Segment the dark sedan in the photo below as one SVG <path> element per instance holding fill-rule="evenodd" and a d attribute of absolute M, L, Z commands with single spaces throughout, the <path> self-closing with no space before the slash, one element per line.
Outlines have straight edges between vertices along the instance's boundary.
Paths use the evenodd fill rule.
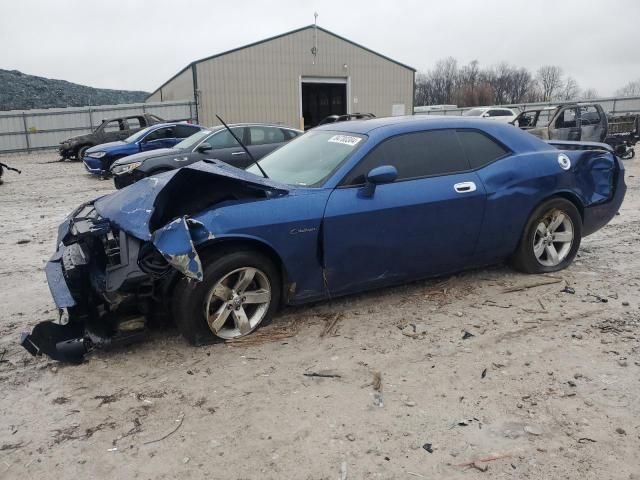
<path fill-rule="evenodd" d="M 253 162 L 236 140 L 222 125 L 211 129 L 203 130 L 187 138 L 173 147 L 135 154 L 120 159 L 112 165 L 111 170 L 116 188 L 122 188 L 146 177 L 188 165 L 204 159 L 213 159 L 228 163 L 239 168 L 245 168 Z M 256 124 L 235 124 L 230 126 L 231 130 L 247 147 L 253 157 L 257 160 L 294 138 L 302 134 L 302 131 L 278 125 Z"/>

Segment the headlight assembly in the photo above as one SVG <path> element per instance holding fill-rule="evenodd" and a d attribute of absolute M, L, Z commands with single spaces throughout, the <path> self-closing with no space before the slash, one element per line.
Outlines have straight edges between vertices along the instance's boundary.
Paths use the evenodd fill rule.
<path fill-rule="evenodd" d="M 138 162 L 134 162 L 126 164 L 114 166 L 111 170 L 111 173 L 115 175 L 119 175 L 130 172 L 134 170 L 144 163 L 140 161 Z"/>
<path fill-rule="evenodd" d="M 95 152 L 87 153 L 87 157 L 88 156 L 95 158 L 101 158 L 105 156 L 106 154 L 106 152 L 102 151 L 97 151 L 99 152 Z"/>

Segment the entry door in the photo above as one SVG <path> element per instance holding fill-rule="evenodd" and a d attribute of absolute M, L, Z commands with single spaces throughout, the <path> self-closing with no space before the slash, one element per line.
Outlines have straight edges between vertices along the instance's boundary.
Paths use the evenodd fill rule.
<path fill-rule="evenodd" d="M 304 129 L 315 127 L 322 120 L 330 115 L 342 115 L 347 113 L 347 85 L 344 83 L 324 83 L 306 82 L 302 81 L 302 113 L 304 120 Z"/>
<path fill-rule="evenodd" d="M 453 271 L 474 263 L 475 246 L 480 231 L 486 200 L 485 190 L 476 174 L 470 171 L 469 164 L 453 130 L 415 133 L 394 137 L 377 147 L 346 177 L 343 186 L 334 190 L 328 201 L 323 225 L 326 274 L 329 291 L 334 294 L 345 293 Z M 394 165 L 400 174 L 395 182 L 378 186 L 371 197 L 364 196 L 362 187 L 358 186 L 370 169 L 383 165 Z"/>

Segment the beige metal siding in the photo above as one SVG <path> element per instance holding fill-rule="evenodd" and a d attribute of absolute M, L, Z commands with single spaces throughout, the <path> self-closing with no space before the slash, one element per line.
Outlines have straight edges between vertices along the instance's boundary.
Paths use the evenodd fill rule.
<path fill-rule="evenodd" d="M 156 101 L 173 101 L 194 100 L 193 91 L 193 76 L 191 67 L 186 69 L 186 70 L 178 75 L 162 87 L 146 100 L 147 102 Z"/>
<path fill-rule="evenodd" d="M 145 101 L 146 103 L 155 102 L 161 102 L 161 92 L 159 88 L 157 91 L 156 91 L 148 97 L 147 98 Z"/>
<path fill-rule="evenodd" d="M 315 66 L 310 52 L 314 44 L 314 28 L 310 28 L 210 59 L 204 60 L 196 65 L 200 102 L 199 119 L 201 124 L 210 125 L 218 123 L 215 114 L 219 114 L 228 122 L 279 122 L 295 127 L 300 127 L 300 77 L 345 77 L 350 80 L 347 92 L 350 112 L 370 112 L 378 116 L 391 116 L 393 104 L 404 104 L 406 113 L 411 115 L 413 104 L 413 92 L 414 72 L 409 69 L 321 30 L 317 30 L 318 40 L 318 53 Z"/>

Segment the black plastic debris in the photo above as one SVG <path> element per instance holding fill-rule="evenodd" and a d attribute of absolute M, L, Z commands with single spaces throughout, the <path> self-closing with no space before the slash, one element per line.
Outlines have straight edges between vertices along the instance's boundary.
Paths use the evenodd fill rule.
<path fill-rule="evenodd" d="M 465 340 L 475 336 L 471 333 L 465 330 L 463 334 L 462 339 Z"/>
<path fill-rule="evenodd" d="M 421 447 L 429 453 L 433 453 L 432 444 L 430 443 L 426 443 Z"/>
<path fill-rule="evenodd" d="M 481 376 L 481 377 L 483 380 L 486 376 L 487 372 L 487 368 L 486 368 L 482 371 Z"/>
<path fill-rule="evenodd" d="M 575 289 L 571 287 L 567 286 L 565 286 L 561 291 L 561 293 L 564 293 L 575 294 Z"/>

